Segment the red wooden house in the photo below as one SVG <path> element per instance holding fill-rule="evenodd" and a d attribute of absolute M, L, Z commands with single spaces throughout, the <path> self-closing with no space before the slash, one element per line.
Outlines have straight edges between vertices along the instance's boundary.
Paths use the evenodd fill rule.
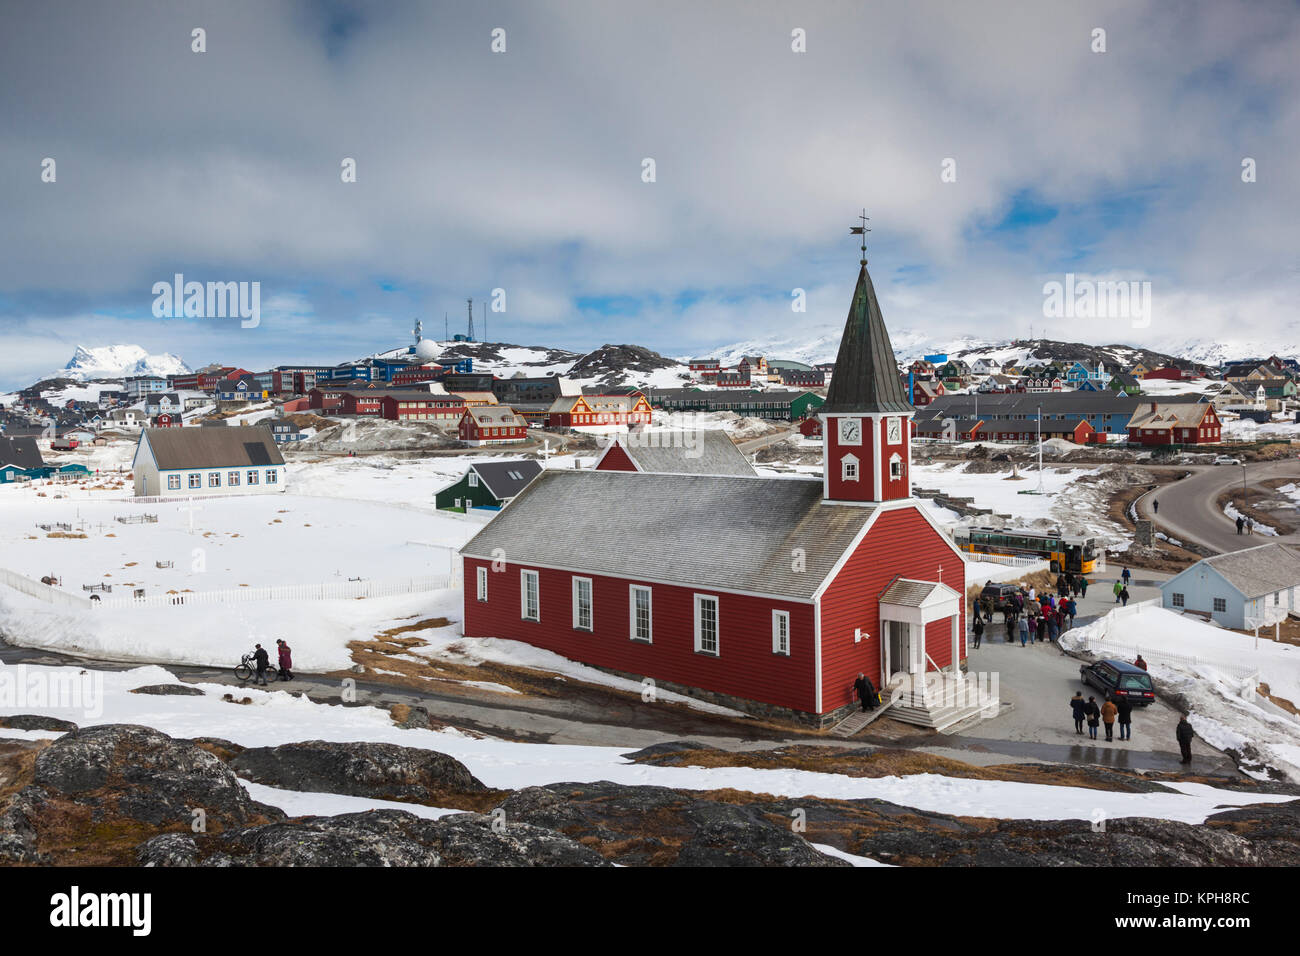
<path fill-rule="evenodd" d="M 508 406 L 467 406 L 462 415 L 458 430 L 460 439 L 471 446 L 483 446 L 523 441 L 527 436 L 527 422 Z"/>
<path fill-rule="evenodd" d="M 561 396 L 555 399 L 548 412 L 547 424 L 552 427 L 578 427 L 600 425 L 633 425 L 650 424 L 652 419 L 652 408 L 644 395 L 639 392 L 629 394 Z"/>
<path fill-rule="evenodd" d="M 945 725 L 989 706 L 980 694 L 938 700 L 934 688 L 971 688 L 961 671 L 965 658 L 964 557 L 911 493 L 909 406 L 868 272 L 863 261 L 826 402 L 822 407 L 824 479 L 555 469 L 545 471 L 463 548 L 465 636 L 517 639 L 588 664 L 753 712 L 779 714 L 823 725 L 852 711 L 854 679 L 863 672 L 879 687 L 914 692 L 890 713 L 930 726 Z"/>
<path fill-rule="evenodd" d="M 1136 408 L 1127 425 L 1129 442 L 1148 445 L 1219 443 L 1221 439 L 1221 424 L 1213 405 L 1208 402 L 1164 402 L 1143 403 Z"/>
<path fill-rule="evenodd" d="M 823 429 L 821 419 L 816 417 L 809 417 L 801 421 L 798 427 L 800 432 L 804 437 L 813 438 L 821 438 Z"/>

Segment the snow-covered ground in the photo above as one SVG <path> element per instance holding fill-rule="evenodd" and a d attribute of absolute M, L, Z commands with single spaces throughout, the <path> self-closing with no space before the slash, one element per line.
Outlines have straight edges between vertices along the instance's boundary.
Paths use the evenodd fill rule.
<path fill-rule="evenodd" d="M 951 496 L 972 498 L 976 506 L 992 508 L 995 513 L 1012 515 L 1015 525 L 1063 528 L 1068 533 L 1084 533 L 1098 536 L 1100 544 L 1110 545 L 1124 538 L 1123 531 L 1106 518 L 1107 494 L 1100 483 L 1082 482 L 1083 477 L 1098 475 L 1100 468 L 1044 467 L 1041 479 L 1042 494 L 1036 494 L 1041 483 L 1036 466 L 1018 469 L 1014 478 L 1010 469 L 986 473 L 964 471 L 965 463 L 913 464 L 912 477 L 914 486 L 939 490 Z M 962 519 L 973 525 L 983 523 L 978 519 Z"/>
<path fill-rule="evenodd" d="M 142 685 L 175 682 L 174 676 L 156 665 L 123 672 L 95 672 L 102 685 L 90 698 L 91 707 L 62 707 L 50 701 L 21 700 L 31 687 L 53 686 L 56 680 L 73 678 L 76 669 L 21 665 L 0 670 L 0 714 L 40 713 L 72 720 L 84 726 L 112 723 L 144 724 L 179 738 L 218 737 L 248 747 L 271 746 L 311 739 L 351 742 L 384 742 L 435 750 L 460 760 L 489 787 L 513 789 L 564 782 L 610 781 L 628 785 L 653 785 L 690 790 L 731 789 L 787 797 L 816 796 L 834 799 L 881 799 L 920 810 L 984 818 L 1045 820 L 1150 817 L 1197 823 L 1224 807 L 1289 801 L 1291 796 L 1234 792 L 1194 783 L 1168 784 L 1177 793 L 1130 793 L 1026 783 L 959 778 L 930 774 L 868 778 L 790 769 L 663 767 L 632 763 L 624 755 L 628 748 L 521 743 L 469 736 L 455 732 L 397 728 L 386 711 L 366 706 L 329 706 L 276 690 L 244 689 L 241 694 L 252 699 L 250 706 L 233 706 L 219 698 L 229 690 L 223 685 L 200 684 L 204 697 L 133 696 L 128 690 Z M 251 793 L 300 812 L 338 812 L 383 803 L 330 797 L 327 806 L 315 795 L 249 788 Z M 54 733 L 0 730 L 0 737 L 58 736 Z"/>
<path fill-rule="evenodd" d="M 1292 421 L 1274 421 L 1262 424 L 1246 419 L 1225 419 L 1222 424 L 1222 436 L 1224 440 L 1241 441 L 1254 441 L 1266 439 L 1289 440 L 1300 439 L 1300 423 Z"/>
<path fill-rule="evenodd" d="M 1212 746 L 1240 751 L 1247 743 L 1259 752 L 1264 762 L 1287 776 L 1292 782 L 1300 782 L 1300 720 L 1276 707 L 1260 703 L 1248 682 L 1239 675 L 1242 668 L 1256 669 L 1272 695 L 1300 705 L 1300 647 L 1230 631 L 1157 607 L 1142 607 L 1139 613 L 1113 613 L 1087 625 L 1066 631 L 1060 639 L 1065 647 L 1084 647 L 1101 640 L 1102 653 L 1108 656 L 1122 651 L 1129 660 L 1142 653 L 1152 675 L 1167 682 L 1191 700 L 1193 729 Z"/>
<path fill-rule="evenodd" d="M 1260 534 L 1272 536 L 1277 536 L 1278 532 L 1276 528 L 1259 521 L 1254 521 L 1253 526 L 1253 532 Z M 1231 502 L 1227 502 L 1224 506 L 1224 512 L 1227 517 L 1234 522 L 1240 517 L 1245 517 L 1241 513 Z"/>

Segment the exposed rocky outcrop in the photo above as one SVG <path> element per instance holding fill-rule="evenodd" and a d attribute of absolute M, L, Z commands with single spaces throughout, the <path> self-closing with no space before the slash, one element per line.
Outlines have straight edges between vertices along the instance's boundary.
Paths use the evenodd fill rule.
<path fill-rule="evenodd" d="M 151 728 L 128 725 L 107 725 L 69 732 L 37 752 L 26 784 L 0 810 L 0 862 L 27 862 L 82 860 L 89 864 L 121 861 L 121 856 L 144 839 L 161 831 L 188 829 L 198 820 L 211 832 L 283 819 L 282 811 L 253 802 L 232 771 L 219 758 L 188 741 L 175 740 Z"/>
<path fill-rule="evenodd" d="M 512 866 L 581 866 L 606 865 L 599 854 L 554 831 L 521 823 L 494 822 L 492 817 L 479 814 L 457 814 L 438 820 L 422 819 L 406 811 L 382 810 L 329 817 L 316 817 L 243 829 L 210 837 L 170 833 L 142 843 L 136 859 L 144 865 L 171 866 Z"/>
<path fill-rule="evenodd" d="M 41 715 L 13 715 L 9 716 L 0 716 L 0 728 L 19 730 L 35 730 L 65 732 L 78 730 L 78 725 L 70 721 Z"/>
<path fill-rule="evenodd" d="M 182 684 L 159 684 L 155 685 L 146 685 L 132 689 L 129 693 L 146 695 L 167 696 L 203 696 L 204 692 L 200 688 Z"/>
<path fill-rule="evenodd" d="M 438 806 L 459 796 L 483 794 L 488 789 L 458 760 L 437 752 L 382 743 L 338 743 L 317 740 L 272 747 L 246 749 L 229 759 L 229 766 L 240 776 L 255 782 L 290 790 L 334 793 L 388 800 L 410 801 Z"/>
<path fill-rule="evenodd" d="M 910 866 L 1097 866 L 1300 866 L 1300 789 L 1239 778 L 1223 785 L 1243 792 L 1281 794 L 1294 800 L 1220 812 L 1199 826 L 1155 819 L 1031 821 L 965 818 L 868 799 L 782 798 L 740 791 L 699 792 L 611 783 L 561 783 L 509 793 L 489 790 L 459 762 L 445 755 L 387 744 L 310 742 L 249 749 L 218 739 L 180 740 L 137 725 L 110 725 L 69 732 L 54 741 L 0 740 L 0 864 L 139 864 L 161 866 L 524 866 L 621 864 L 635 866 L 844 866 L 847 862 L 816 851 L 815 843 L 879 861 Z M 947 761 L 928 772 L 1136 793 L 1160 793 L 1174 777 L 1065 765 L 978 767 L 905 751 L 796 748 L 736 754 L 681 740 L 630 754 L 637 762 L 671 765 L 799 767 L 812 760 L 849 777 L 927 772 L 917 760 Z M 294 818 L 249 798 L 235 772 L 278 786 L 482 810 L 427 819 L 428 815 L 389 809 L 335 816 Z"/>
<path fill-rule="evenodd" d="M 592 784 L 565 784 L 525 788 L 500 805 L 507 818 L 553 829 L 595 848 L 610 859 L 625 865 L 731 866 L 844 866 L 849 864 L 817 852 L 792 827 L 793 816 L 779 823 L 753 807 L 699 798 L 694 795 L 660 787 L 619 785 L 605 781 Z"/>

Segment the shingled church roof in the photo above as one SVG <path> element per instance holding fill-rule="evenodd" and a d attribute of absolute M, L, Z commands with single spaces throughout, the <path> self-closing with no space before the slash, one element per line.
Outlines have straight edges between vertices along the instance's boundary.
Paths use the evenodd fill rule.
<path fill-rule="evenodd" d="M 844 330 L 826 402 L 818 411 L 823 414 L 889 412 L 904 413 L 913 411 L 898 374 L 895 357 L 867 268 L 864 261 L 861 266 L 853 299 Z"/>

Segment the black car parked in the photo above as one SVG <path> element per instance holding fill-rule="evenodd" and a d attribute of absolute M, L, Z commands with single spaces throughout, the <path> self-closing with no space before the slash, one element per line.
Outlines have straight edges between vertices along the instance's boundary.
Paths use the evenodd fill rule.
<path fill-rule="evenodd" d="M 980 596 L 981 601 L 987 606 L 991 606 L 994 611 L 1001 611 L 1014 606 L 1011 596 L 1021 589 L 1016 584 L 1005 584 L 987 583 L 982 590 Z"/>
<path fill-rule="evenodd" d="M 1150 677 L 1145 670 L 1130 663 L 1112 659 L 1107 659 L 1080 667 L 1080 677 L 1083 683 L 1116 697 L 1123 697 L 1136 706 L 1145 706 L 1155 702 L 1154 688 Z"/>

